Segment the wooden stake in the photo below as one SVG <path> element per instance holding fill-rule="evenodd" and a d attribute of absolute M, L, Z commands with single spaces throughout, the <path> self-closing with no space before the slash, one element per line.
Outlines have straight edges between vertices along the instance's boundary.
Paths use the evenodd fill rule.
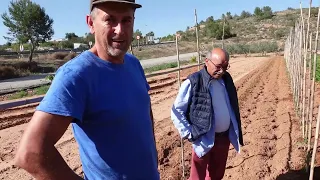
<path fill-rule="evenodd" d="M 310 40 L 309 38 L 310 42 L 309 47 L 310 51 L 309 55 L 309 70 L 307 76 L 307 80 L 309 83 L 307 95 L 308 102 L 306 112 L 306 121 L 308 125 L 307 127 L 306 125 L 306 134 L 308 134 L 308 130 L 310 125 L 309 126 L 310 122 L 309 115 L 310 108 L 309 110 L 310 105 L 311 89 L 311 71 L 312 63 L 311 58 L 312 60 L 312 54 L 314 53 L 310 52 L 312 51 L 312 35 L 313 35 L 311 31 L 310 33 Z"/>
<path fill-rule="evenodd" d="M 300 0 L 301 18 L 301 28 L 299 32 L 300 36 L 299 60 L 299 101 L 299 114 L 301 118 L 302 126 L 303 138 L 304 136 L 304 127 L 305 123 L 303 119 L 303 96 L 304 92 L 303 85 L 303 70 L 304 64 L 302 50 L 303 48 L 305 51 L 305 33 L 304 24 L 305 26 L 304 20 L 302 8 L 302 4 Z"/>
<path fill-rule="evenodd" d="M 180 79 L 180 64 L 179 53 L 178 38 L 178 34 L 176 34 L 176 45 L 177 59 L 178 71 L 178 89 L 179 89 L 181 84 Z M 184 155 L 184 143 L 182 138 L 180 139 L 181 147 L 181 158 L 182 174 L 183 180 L 185 179 L 185 169 L 184 158 L 185 160 Z"/>
<path fill-rule="evenodd" d="M 178 87 L 180 88 L 181 83 L 180 82 L 180 65 L 179 54 L 178 39 L 178 35 L 176 35 L 176 45 L 177 59 L 177 65 L 179 70 L 178 73 Z"/>
<path fill-rule="evenodd" d="M 313 71 L 312 79 L 311 90 L 311 101 L 309 109 L 310 109 L 309 115 L 309 119 L 310 125 L 309 123 L 308 138 L 308 145 L 307 152 L 309 152 L 311 147 L 311 143 L 312 129 L 313 111 L 314 101 L 315 81 L 315 76 L 317 64 L 317 53 L 314 53 Z M 318 9 L 318 10 L 317 29 L 315 43 L 315 52 L 318 52 L 318 40 L 319 30 L 320 12 L 320 6 Z"/>
<path fill-rule="evenodd" d="M 226 21 L 224 16 L 223 29 L 222 42 L 222 49 L 224 49 L 224 41 L 225 29 L 225 25 Z"/>
<path fill-rule="evenodd" d="M 198 70 L 200 70 L 200 59 L 201 59 L 199 47 L 199 39 L 198 26 L 197 17 L 197 13 L 196 8 L 194 12 L 195 12 L 195 19 L 196 33 L 197 48 L 198 58 Z"/>
<path fill-rule="evenodd" d="M 313 180 L 314 170 L 315 164 L 315 160 L 316 154 L 318 143 L 319 134 L 320 122 L 320 105 L 318 108 L 318 114 L 316 126 L 316 131 L 315 136 L 314 145 L 312 153 L 311 165 L 310 170 L 309 180 Z"/>
<path fill-rule="evenodd" d="M 312 0 L 310 0 L 309 6 L 309 10 L 307 22 L 307 30 L 305 39 L 304 54 L 304 69 L 303 76 L 304 74 L 303 81 L 303 100 L 302 121 L 304 122 L 303 137 L 305 140 L 308 129 L 308 117 L 306 111 L 306 109 L 309 107 L 306 105 L 307 91 L 308 90 L 306 86 L 308 76 L 307 73 L 307 66 L 308 42 L 310 27 L 310 20 L 311 10 Z M 311 44 L 310 42 L 309 47 L 311 50 Z"/>

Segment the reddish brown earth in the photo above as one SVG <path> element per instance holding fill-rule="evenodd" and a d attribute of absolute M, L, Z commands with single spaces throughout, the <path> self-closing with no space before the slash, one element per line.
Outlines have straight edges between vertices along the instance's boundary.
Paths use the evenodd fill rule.
<path fill-rule="evenodd" d="M 304 160 L 299 138 L 301 137 L 298 118 L 294 114 L 292 98 L 286 73 L 285 64 L 282 57 L 263 58 L 259 57 L 255 58 L 239 58 L 231 59 L 231 67 L 229 71 L 235 80 L 239 97 L 245 145 L 241 150 L 240 154 L 236 153 L 231 145 L 224 179 L 278 179 L 282 180 L 289 179 L 305 179 L 306 176 L 301 169 Z M 181 162 L 181 146 L 179 136 L 170 119 L 170 109 L 177 93 L 178 85 L 176 81 L 176 73 L 170 74 L 148 79 L 151 87 L 150 93 L 152 100 L 152 104 L 155 120 L 155 128 L 157 147 L 159 158 L 159 170 L 161 174 L 161 179 L 181 179 L 182 175 Z M 32 177 L 22 170 L 12 166 L 12 161 L 22 134 L 37 104 L 10 109 L 0 113 L 0 179 L 6 180 L 11 179 L 32 179 Z M 56 145 L 56 146 L 70 167 L 79 174 L 82 174 L 77 145 L 70 127 Z M 190 165 L 191 149 L 190 143 L 184 142 L 186 177 L 188 177 Z M 191 73 L 196 71 L 197 67 L 181 71 L 182 80 Z M 319 178 L 319 168 L 317 168 L 315 174 Z M 318 97 L 317 102 L 319 102 L 320 88 L 318 87 Z M 320 165 L 320 161 L 319 154 L 318 159 L 318 165 Z"/>

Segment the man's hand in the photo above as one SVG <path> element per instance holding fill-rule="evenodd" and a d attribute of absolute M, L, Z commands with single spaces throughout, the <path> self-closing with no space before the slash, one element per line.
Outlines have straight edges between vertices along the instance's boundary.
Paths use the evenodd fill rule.
<path fill-rule="evenodd" d="M 82 179 L 74 173 L 69 167 L 54 146 L 56 143 L 62 136 L 65 132 L 71 122 L 73 118 L 54 115 L 38 111 L 36 111 L 33 116 L 27 128 L 24 133 L 19 146 L 15 159 L 15 165 L 25 170 L 38 180 L 58 180 L 62 179 L 75 180 Z"/>

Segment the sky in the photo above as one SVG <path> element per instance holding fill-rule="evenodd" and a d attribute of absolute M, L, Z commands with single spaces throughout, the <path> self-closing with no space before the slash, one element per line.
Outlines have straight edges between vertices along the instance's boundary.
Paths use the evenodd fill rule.
<path fill-rule="evenodd" d="M 135 25 L 134 29 L 139 29 L 144 34 L 153 31 L 156 37 L 160 37 L 172 34 L 179 30 L 185 30 L 187 26 L 192 26 L 195 24 L 194 9 L 197 9 L 198 18 L 198 22 L 212 16 L 216 19 L 220 18 L 222 13 L 231 12 L 232 15 L 236 14 L 240 15 L 243 10 L 253 13 L 255 7 L 270 6 L 273 11 L 279 11 L 287 9 L 289 7 L 296 8 L 300 8 L 300 0 L 228 0 L 221 1 L 211 0 L 137 0 L 135 1 L 143 6 L 136 11 Z M 53 26 L 55 33 L 52 39 L 64 38 L 66 33 L 73 32 L 79 36 L 82 36 L 89 31 L 85 21 L 85 17 L 89 12 L 89 0 L 31 0 L 34 2 L 45 8 L 46 12 L 54 21 Z M 2 37 L 6 35 L 8 29 L 2 24 L 2 18 L 0 18 L 0 44 L 6 43 L 6 40 Z M 0 7 L 0 15 L 7 11 L 11 0 L 1 0 Z M 308 7 L 309 0 L 302 0 L 302 7 Z M 318 6 L 320 2 L 316 1 L 312 6 Z"/>

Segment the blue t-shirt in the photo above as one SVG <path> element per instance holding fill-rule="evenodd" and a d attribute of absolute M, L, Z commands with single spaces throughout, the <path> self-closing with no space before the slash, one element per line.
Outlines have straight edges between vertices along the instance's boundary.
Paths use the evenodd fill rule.
<path fill-rule="evenodd" d="M 72 125 L 75 138 L 79 146 L 80 157 L 85 178 L 91 180 L 159 180 L 159 175 L 157 168 L 157 154 L 153 134 L 150 112 L 150 97 L 148 94 L 149 86 L 140 63 L 133 55 L 126 54 L 123 64 L 114 64 L 101 59 L 89 51 L 85 51 L 77 57 L 71 60 L 59 68 L 49 90 L 37 109 L 48 113 L 66 116 L 70 116 L 74 118 Z"/>

